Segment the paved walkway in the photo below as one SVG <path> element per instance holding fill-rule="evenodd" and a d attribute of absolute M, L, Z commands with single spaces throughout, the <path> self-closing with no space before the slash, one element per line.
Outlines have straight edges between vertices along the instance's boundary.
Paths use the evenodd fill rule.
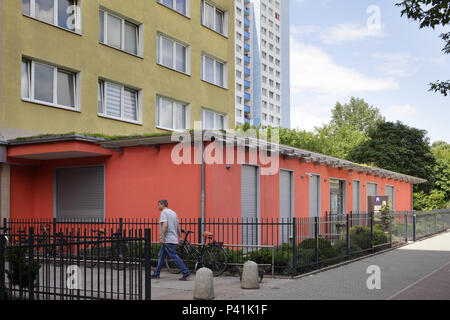
<path fill-rule="evenodd" d="M 214 279 L 216 300 L 314 300 L 321 299 L 325 300 L 342 299 L 382 300 L 387 299 L 429 299 L 450 300 L 450 232 L 427 239 L 412 243 L 404 247 L 381 254 L 363 259 L 337 268 L 299 279 L 275 279 L 265 278 L 259 290 L 241 290 L 239 278 L 233 277 L 222 277 Z M 152 281 L 152 299 L 172 300 L 192 300 L 195 275 L 191 277 L 191 281 L 186 282 L 178 281 L 179 276 L 163 273 L 161 279 Z M 374 265 L 379 267 L 381 289 L 368 290 L 367 281 L 371 274 L 367 274 L 367 268 Z"/>

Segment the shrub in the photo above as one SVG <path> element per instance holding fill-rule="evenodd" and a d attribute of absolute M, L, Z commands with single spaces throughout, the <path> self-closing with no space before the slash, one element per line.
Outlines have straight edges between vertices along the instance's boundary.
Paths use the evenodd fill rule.
<path fill-rule="evenodd" d="M 373 230 L 373 240 L 371 240 L 370 228 L 365 227 L 361 226 L 355 226 L 350 229 L 350 238 L 353 243 L 357 246 L 362 249 L 367 249 L 371 248 L 372 244 L 377 245 L 381 244 L 388 243 L 389 239 L 387 234 L 381 230 L 375 227 Z"/>
<path fill-rule="evenodd" d="M 315 249 L 315 240 L 314 238 L 311 238 L 304 240 L 299 244 L 299 248 L 306 249 Z M 319 242 L 319 249 L 326 248 L 330 248 L 332 247 L 331 242 L 323 238 L 318 238 Z"/>
<path fill-rule="evenodd" d="M 27 249 L 19 247 L 14 247 L 7 250 L 5 256 L 6 259 L 9 263 L 9 270 L 5 270 L 9 280 L 13 285 L 18 285 L 20 289 L 20 293 L 22 296 L 22 290 L 30 287 L 31 286 L 36 287 L 36 280 L 40 265 L 34 260 L 30 262 L 26 255 Z"/>
<path fill-rule="evenodd" d="M 334 243 L 334 247 L 340 256 L 341 254 L 342 256 L 347 254 L 347 241 L 343 239 L 342 239 L 340 240 L 339 240 Z M 361 248 L 352 241 L 350 241 L 350 253 L 358 252 L 361 251 Z"/>

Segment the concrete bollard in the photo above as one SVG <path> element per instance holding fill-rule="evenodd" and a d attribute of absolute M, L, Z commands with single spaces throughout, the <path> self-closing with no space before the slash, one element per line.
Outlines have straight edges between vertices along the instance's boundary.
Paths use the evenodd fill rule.
<path fill-rule="evenodd" d="M 214 299 L 214 291 L 213 274 L 211 270 L 207 268 L 200 268 L 196 273 L 195 283 L 194 288 L 194 299 L 199 300 L 210 300 Z"/>
<path fill-rule="evenodd" d="M 241 287 L 243 289 L 259 289 L 259 271 L 258 266 L 255 262 L 251 261 L 247 261 L 244 265 L 242 274 Z"/>

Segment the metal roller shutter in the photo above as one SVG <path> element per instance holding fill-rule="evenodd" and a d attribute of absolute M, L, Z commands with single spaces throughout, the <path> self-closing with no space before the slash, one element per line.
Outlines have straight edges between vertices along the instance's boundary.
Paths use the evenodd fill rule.
<path fill-rule="evenodd" d="M 63 219 L 83 219 L 87 218 L 104 219 L 104 166 L 93 166 L 91 167 L 60 168 L 56 169 L 56 218 Z"/>
<path fill-rule="evenodd" d="M 242 241 L 243 245 L 258 245 L 258 230 L 257 226 L 258 210 L 258 172 L 258 168 L 254 166 L 244 165 L 242 167 L 242 182 L 241 195 L 242 203 L 241 201 L 242 219 L 243 224 L 242 227 Z"/>
<path fill-rule="evenodd" d="M 369 196 L 377 196 L 378 194 L 378 185 L 374 183 L 367 183 L 366 194 L 367 192 L 367 200 Z M 367 202 L 367 208 L 366 208 L 368 212 L 368 200 Z"/>
<path fill-rule="evenodd" d="M 314 221 L 314 217 L 320 217 L 320 176 L 316 175 L 311 175 L 309 181 L 310 179 L 309 188 L 309 200 L 310 222 Z M 314 224 L 310 223 L 310 237 L 314 236 Z M 320 223 L 319 225 L 319 231 L 320 229 Z"/>
<path fill-rule="evenodd" d="M 280 219 L 282 223 L 280 227 L 280 241 L 283 243 L 288 243 L 290 238 L 292 237 L 292 229 L 290 223 L 292 221 L 293 215 L 292 204 L 293 200 L 292 179 L 292 173 L 284 170 L 280 170 L 280 192 L 279 196 L 280 206 Z"/>
<path fill-rule="evenodd" d="M 353 202 L 352 212 L 357 214 L 360 213 L 361 207 L 360 187 L 360 181 L 353 181 L 353 198 L 352 202 Z"/>
<path fill-rule="evenodd" d="M 391 202 L 390 206 L 390 210 L 393 211 L 395 210 L 395 188 L 392 186 L 386 186 L 386 194 L 389 198 L 390 203 Z"/>

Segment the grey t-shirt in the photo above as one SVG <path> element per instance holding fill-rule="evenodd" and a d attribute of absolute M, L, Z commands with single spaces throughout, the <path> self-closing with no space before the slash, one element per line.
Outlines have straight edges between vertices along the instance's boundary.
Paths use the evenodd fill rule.
<path fill-rule="evenodd" d="M 178 219 L 177 215 L 173 210 L 166 208 L 161 212 L 160 217 L 159 224 L 160 222 L 160 233 L 162 229 L 162 222 L 167 222 L 167 228 L 165 236 L 163 240 L 164 243 L 173 244 L 178 244 L 178 230 L 177 232 L 178 224 Z"/>

